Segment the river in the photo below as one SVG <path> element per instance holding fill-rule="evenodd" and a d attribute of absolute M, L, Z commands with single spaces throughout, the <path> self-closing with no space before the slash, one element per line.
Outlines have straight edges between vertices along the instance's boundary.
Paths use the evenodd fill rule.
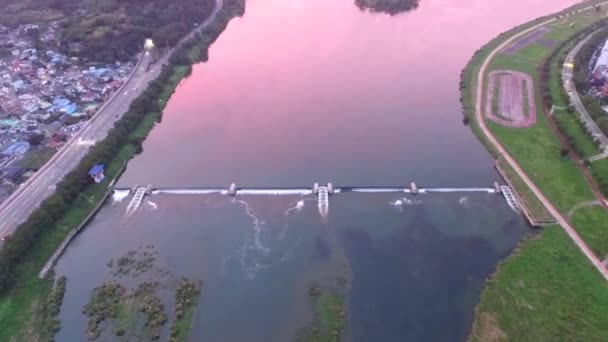
<path fill-rule="evenodd" d="M 164 110 L 163 118 L 144 143 L 143 152 L 131 161 L 118 186 L 151 185 L 155 187 L 226 187 L 233 182 L 246 187 L 311 187 L 314 182 L 346 186 L 405 186 L 411 182 L 428 186 L 490 186 L 500 179 L 493 169 L 493 160 L 462 122 L 458 85 L 460 72 L 475 50 L 501 32 L 519 24 L 576 3 L 572 0 L 531 0 L 519 3 L 507 0 L 423 0 L 417 10 L 394 16 L 360 11 L 351 0 L 249 0 L 244 17 L 233 20 L 209 51 L 209 62 L 195 65 L 191 75 L 180 84 Z M 63 322 L 57 341 L 83 341 L 86 318 L 81 312 L 92 289 L 111 277 L 107 262 L 141 246 L 152 246 L 158 252 L 156 268 L 136 279 L 119 280 L 133 285 L 142 279 L 159 279 L 170 289 L 174 278 L 187 276 L 204 281 L 203 293 L 190 336 L 191 341 L 292 341 L 297 331 L 311 323 L 313 314 L 307 289 L 314 284 L 332 291 L 338 281 L 347 306 L 347 324 L 343 340 L 359 341 L 465 340 L 484 281 L 530 229 L 498 194 L 479 193 L 411 194 L 345 193 L 331 196 L 328 216 L 320 216 L 314 195 L 265 196 L 179 195 L 160 194 L 149 196 L 134 214 L 125 215 L 128 199 L 108 202 L 86 230 L 76 238 L 57 265 L 56 273 L 68 275 L 68 286 L 59 319 Z"/>

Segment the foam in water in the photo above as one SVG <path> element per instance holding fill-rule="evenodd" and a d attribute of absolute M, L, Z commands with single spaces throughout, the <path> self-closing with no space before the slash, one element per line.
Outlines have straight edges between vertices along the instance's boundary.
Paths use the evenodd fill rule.
<path fill-rule="evenodd" d="M 461 188 L 450 188 L 446 187 L 444 188 L 428 188 L 420 189 L 421 194 L 422 193 L 430 193 L 434 192 L 441 193 L 466 192 L 478 192 L 495 193 L 495 188 L 483 187 Z"/>
<path fill-rule="evenodd" d="M 468 197 L 464 196 L 462 197 L 460 197 L 458 201 L 459 204 L 464 204 L 468 201 Z"/>
<path fill-rule="evenodd" d="M 264 221 L 257 217 L 254 211 L 246 201 L 242 200 L 234 200 L 235 203 L 239 203 L 243 205 L 245 209 L 245 213 L 253 220 L 253 231 L 254 229 L 253 243 L 248 244 L 241 246 L 241 267 L 245 270 L 247 277 L 251 279 L 254 278 L 256 271 L 264 267 L 256 261 L 253 261 L 253 266 L 248 266 L 248 250 L 255 250 L 261 253 L 265 256 L 269 254 L 271 249 L 262 245 L 261 238 L 261 229 Z"/>
<path fill-rule="evenodd" d="M 406 193 L 410 192 L 410 190 L 405 188 L 383 188 L 377 187 L 379 188 L 353 188 L 349 191 L 355 192 L 368 193 L 381 193 L 400 192 L 406 192 Z"/>
<path fill-rule="evenodd" d="M 389 204 L 393 206 L 396 208 L 400 211 L 404 210 L 403 209 L 403 201 L 400 199 L 398 199 L 394 201 Z"/>
<path fill-rule="evenodd" d="M 296 204 L 295 206 L 291 207 L 286 210 L 284 215 L 287 216 L 293 211 L 297 211 L 298 212 L 302 210 L 304 206 L 305 202 L 304 200 L 299 200 Z"/>
<path fill-rule="evenodd" d="M 148 199 L 147 204 L 153 209 L 151 210 L 156 210 L 158 209 L 158 205 L 156 203 L 149 200 Z"/>
<path fill-rule="evenodd" d="M 389 203 L 391 205 L 401 210 L 402 210 L 404 205 L 416 205 L 422 202 L 419 200 L 412 200 L 405 197 L 404 197 Z"/>
<path fill-rule="evenodd" d="M 219 189 L 157 189 L 152 191 L 152 194 L 164 194 L 185 195 L 209 194 L 221 193 L 223 194 L 225 190 L 221 189 L 217 188 Z"/>
<path fill-rule="evenodd" d="M 125 198 L 129 196 L 130 192 L 130 190 L 114 190 L 113 193 L 112 198 L 114 202 L 120 202 Z"/>
<path fill-rule="evenodd" d="M 293 188 L 295 189 L 238 189 L 236 193 L 238 195 L 308 195 L 312 194 L 312 190 L 303 188 L 301 189 Z"/>
<path fill-rule="evenodd" d="M 320 188 L 319 186 L 318 196 L 317 201 L 318 199 L 318 209 L 321 216 L 324 220 L 327 218 L 329 209 L 329 197 L 328 188 L 323 186 L 321 186 Z"/>
<path fill-rule="evenodd" d="M 421 203 L 421 201 L 419 200 L 412 200 L 405 197 L 402 198 L 402 199 L 405 204 L 408 205 L 413 205 Z"/>

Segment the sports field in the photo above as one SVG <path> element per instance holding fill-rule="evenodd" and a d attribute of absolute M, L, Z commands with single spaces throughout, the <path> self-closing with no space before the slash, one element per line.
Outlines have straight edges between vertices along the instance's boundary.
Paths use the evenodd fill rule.
<path fill-rule="evenodd" d="M 532 78 L 527 74 L 520 72 L 508 70 L 497 70 L 489 73 L 489 81 L 487 84 L 486 117 L 491 120 L 504 126 L 517 127 L 530 127 L 536 123 L 536 107 L 534 102 L 533 85 Z"/>

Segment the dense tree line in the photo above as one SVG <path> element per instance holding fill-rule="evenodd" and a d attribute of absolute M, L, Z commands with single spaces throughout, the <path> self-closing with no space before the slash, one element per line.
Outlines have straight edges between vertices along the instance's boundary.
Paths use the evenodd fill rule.
<path fill-rule="evenodd" d="M 20 0 L 0 0 L 0 24 L 15 28 L 17 25 L 47 20 L 48 18 L 45 12 L 52 11 L 56 11 L 67 17 L 72 16 L 76 10 L 80 8 L 84 4 L 84 0 L 30 0 L 26 1 Z M 101 0 L 104 1 L 112 1 L 110 0 Z"/>
<path fill-rule="evenodd" d="M 383 12 L 391 15 L 395 15 L 399 13 L 416 9 L 419 5 L 420 0 L 355 0 L 356 6 L 363 10 L 368 10 L 374 12 Z"/>
<path fill-rule="evenodd" d="M 604 28 L 595 34 L 584 44 L 579 52 L 574 59 L 574 75 L 573 79 L 578 90 L 584 93 L 588 92 L 591 86 L 590 81 L 590 66 L 589 64 L 592 57 L 600 44 L 602 44 L 608 37 L 608 28 Z"/>
<path fill-rule="evenodd" d="M 203 22 L 212 10 L 215 4 L 215 0 L 176 0 L 172 1 L 160 0 L 105 0 L 106 6 L 98 6 L 93 10 L 89 10 L 83 17 L 75 16 L 63 24 L 61 44 L 63 52 L 82 57 L 90 61 L 103 62 L 126 61 L 138 52 L 146 38 L 152 38 L 159 47 L 172 47 L 184 36 L 198 25 Z M 78 43 L 82 46 L 74 50 L 74 43 Z"/>
<path fill-rule="evenodd" d="M 591 87 L 590 78 L 590 61 L 597 48 L 608 39 L 608 27 L 604 27 L 593 36 L 581 49 L 574 59 L 574 75 L 573 80 L 579 92 L 586 94 Z M 607 98 L 599 99 L 595 97 L 586 95 L 582 96 L 581 100 L 590 115 L 604 134 L 608 135 L 608 114 L 602 108 L 602 104 L 606 104 Z"/>
<path fill-rule="evenodd" d="M 134 138 L 130 135 L 148 113 L 162 111 L 158 99 L 168 81 L 172 75 L 176 66 L 183 65 L 191 66 L 195 61 L 190 57 L 192 48 L 201 46 L 204 52 L 201 58 L 205 58 L 209 44 L 214 41 L 224 29 L 232 17 L 242 15 L 244 11 L 244 0 L 226 0 L 222 9 L 218 14 L 214 23 L 176 50 L 156 80 L 152 81 L 144 92 L 132 102 L 128 110 L 109 132 L 106 138 L 92 147 L 76 168 L 66 175 L 62 181 L 57 185 L 55 193 L 45 200 L 15 232 L 9 237 L 0 250 L 0 295 L 6 295 L 14 285 L 16 280 L 18 265 L 34 252 L 41 236 L 46 230 L 55 228 L 55 224 L 79 197 L 82 191 L 93 183 L 87 173 L 92 165 L 109 163 L 124 145 L 130 143 L 138 145 L 140 149 L 143 138 Z"/>
<path fill-rule="evenodd" d="M 575 57 L 574 64 L 575 66 L 573 78 L 578 91 L 589 89 L 589 61 L 597 46 L 605 40 L 608 36 L 608 28 L 602 27 L 606 25 L 606 19 L 599 22 L 583 30 L 564 42 L 551 53 L 545 61 L 542 67 L 540 75 L 543 87 L 543 104 L 550 108 L 555 100 L 550 92 L 549 77 L 551 63 L 557 60 L 557 66 L 564 65 L 567 52 L 562 48 L 567 47 L 572 48 L 579 42 L 593 32 L 601 28 L 603 28 L 598 32 L 586 43 Z M 589 96 L 583 96 L 582 101 L 587 110 L 596 122 L 602 131 L 608 132 L 606 124 L 607 115 L 603 110 L 598 100 Z M 553 119 L 557 128 L 565 138 L 569 146 L 580 156 L 585 154 L 585 153 L 576 138 L 570 134 L 566 126 L 568 124 L 559 116 L 554 116 Z M 608 175 L 601 174 L 592 168 L 591 172 L 601 191 L 608 196 Z M 586 132 L 586 127 L 572 105 L 569 105 L 567 109 L 568 114 L 572 115 L 581 128 Z M 560 92 L 559 95 L 564 102 L 569 103 L 569 96 L 563 86 L 559 87 Z M 597 146 L 599 151 L 599 143 L 590 137 Z"/>

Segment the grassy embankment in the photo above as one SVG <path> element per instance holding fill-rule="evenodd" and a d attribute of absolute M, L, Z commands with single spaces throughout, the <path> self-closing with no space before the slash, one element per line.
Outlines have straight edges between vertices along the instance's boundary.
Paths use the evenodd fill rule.
<path fill-rule="evenodd" d="M 90 186 L 80 193 L 74 205 L 67 210 L 59 221 L 45 230 L 37 241 L 35 246 L 18 267 L 18 277 L 16 285 L 10 295 L 0 297 L 0 341 L 26 341 L 41 339 L 40 332 L 33 327 L 34 323 L 31 318 L 37 315 L 36 311 L 40 306 L 35 304 L 43 302 L 47 298 L 52 287 L 52 279 L 38 279 L 38 273 L 46 262 L 70 231 L 78 226 L 104 196 L 109 184 L 110 180 L 116 177 L 123 164 L 137 154 L 138 148 L 137 144 L 126 144 L 105 167 L 106 178 L 102 183 Z M 173 70 L 172 77 L 163 86 L 163 90 L 159 100 L 162 106 L 167 102 L 175 90 L 180 81 L 190 73 L 191 65 L 177 65 Z M 140 137 L 145 137 L 162 114 L 158 112 L 150 112 L 139 124 L 136 130 L 129 135 L 135 142 Z M 215 37 L 203 41 L 192 47 L 190 53 L 191 57 L 202 56 L 206 51 L 206 44 L 214 41 Z M 218 23 L 212 23 L 218 31 L 212 31 L 212 35 L 221 32 L 229 20 L 227 13 L 220 13 L 226 17 L 219 16 Z M 191 59 L 191 64 L 196 62 L 200 59 Z"/>
<path fill-rule="evenodd" d="M 524 241 L 515 253 L 501 265 L 496 273 L 489 281 L 477 309 L 470 340 L 477 341 L 508 340 L 519 341 L 585 340 L 602 340 L 608 333 L 605 323 L 608 319 L 608 287 L 603 279 L 559 227 L 553 226 L 542 230 L 538 236 Z M 537 124 L 530 128 L 508 128 L 488 123 L 490 129 L 531 178 L 561 211 L 566 212 L 577 204 L 594 198 L 580 171 L 572 160 L 560 156 L 560 144 L 543 115 L 538 84 L 538 67 L 552 49 L 532 43 L 512 57 L 499 53 L 492 61 L 487 71 L 499 69 L 509 69 L 522 71 L 532 76 L 535 82 L 535 98 L 537 106 Z M 476 87 L 478 70 L 489 52 L 508 36 L 503 35 L 486 46 L 471 60 L 463 74 L 463 103 L 466 117 L 474 121 L 474 109 L 471 105 L 476 95 L 470 87 Z M 602 14 L 582 13 L 569 16 L 550 26 L 551 30 L 544 37 L 561 42 L 606 14 L 602 9 Z M 581 209 L 575 213 L 574 226 L 591 247 L 598 243 L 596 236 L 601 235 L 601 215 L 596 210 Z M 519 182 L 513 181 L 518 193 L 527 201 L 534 201 L 532 193 Z M 477 124 L 473 121 L 473 131 L 479 136 Z M 483 135 L 480 140 L 487 144 Z M 489 152 L 496 153 L 491 147 Z"/>
<path fill-rule="evenodd" d="M 46 297 L 38 301 L 34 304 L 35 308 L 33 311 L 34 315 L 31 319 L 29 329 L 31 329 L 26 335 L 30 340 L 47 341 L 52 341 L 55 334 L 60 328 L 60 321 L 57 319 L 65 292 L 66 289 L 67 277 L 60 277 L 54 284 L 50 282 L 48 283 L 49 288 Z"/>
<path fill-rule="evenodd" d="M 554 48 L 534 44 L 530 44 L 514 55 L 497 54 L 489 64 L 488 71 L 503 69 L 522 71 L 532 76 L 535 83 L 535 98 L 537 110 L 537 123 L 531 128 L 509 128 L 488 121 L 487 125 L 534 182 L 556 206 L 562 213 L 566 213 L 577 204 L 595 199 L 594 195 L 581 172 L 572 159 L 561 156 L 560 151 L 562 147 L 558 139 L 550 127 L 542 110 L 542 102 L 539 90 L 539 67 Z M 594 22 L 593 17 L 580 14 L 565 22 L 548 26 L 552 29 L 544 37 L 559 42 L 566 40 L 584 28 L 582 20 L 588 25 Z M 593 236 L 600 234 L 597 230 L 601 229 L 602 217 L 596 215 L 581 221 L 587 224 L 573 226 L 587 243 L 594 245 Z M 571 22 L 578 22 L 580 26 L 566 30 L 563 27 L 569 27 Z M 555 77 L 559 77 L 561 70 L 557 68 Z M 597 254 L 602 259 L 605 254 Z M 581 140 L 586 137 L 581 134 Z M 608 249 L 599 251 L 605 253 Z M 603 219 L 608 218 L 608 214 Z"/>
<path fill-rule="evenodd" d="M 105 194 L 110 179 L 116 175 L 123 163 L 135 154 L 136 148 L 132 145 L 126 145 L 115 158 L 113 162 L 107 165 L 105 181 L 96 186 L 92 186 L 80 194 L 79 198 L 74 206 L 69 209 L 58 223 L 44 231 L 35 249 L 19 267 L 17 285 L 11 295 L 0 298 L 0 335 L 0 341 L 8 341 L 12 338 L 17 341 L 33 340 L 37 333 L 31 330 L 31 323 L 30 318 L 37 315 L 36 310 L 38 306 L 34 304 L 44 301 L 51 287 L 52 280 L 38 278 L 38 274 L 44 265 L 69 232 L 79 225 Z"/>
<path fill-rule="evenodd" d="M 590 138 L 581 125 L 576 119 L 576 116 L 568 112 L 568 107 L 569 103 L 567 99 L 562 96 L 563 92 L 562 87 L 561 76 L 562 66 L 561 61 L 565 56 L 576 44 L 576 42 L 570 42 L 559 49 L 556 56 L 549 61 L 550 73 L 549 71 L 548 85 L 550 92 L 552 102 L 554 106 L 553 119 L 556 122 L 561 124 L 561 129 L 565 135 L 572 137 L 578 157 L 585 159 L 598 154 L 598 147 Z M 592 165 L 600 165 L 595 163 Z"/>
<path fill-rule="evenodd" d="M 488 281 L 476 311 L 475 319 L 469 340 L 482 342 L 507 340 L 514 341 L 605 341 L 608 334 L 608 326 L 605 324 L 608 318 L 608 289 L 602 277 L 584 257 L 561 228 L 557 226 L 543 228 L 537 237 L 524 241 L 510 258 L 500 265 L 496 274 Z"/>

